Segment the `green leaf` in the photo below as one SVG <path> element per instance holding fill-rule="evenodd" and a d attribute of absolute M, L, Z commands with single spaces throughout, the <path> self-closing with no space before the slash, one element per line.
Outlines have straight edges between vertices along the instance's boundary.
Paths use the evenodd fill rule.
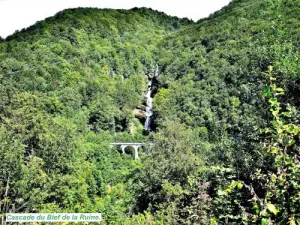
<path fill-rule="evenodd" d="M 271 94 L 271 88 L 272 87 L 269 86 L 265 87 L 263 94 L 263 97 L 269 97 Z"/>
<path fill-rule="evenodd" d="M 240 189 L 244 188 L 243 187 L 243 184 L 239 182 L 237 184 L 237 188 Z"/>
<path fill-rule="evenodd" d="M 290 225 L 296 225 L 295 218 L 294 217 L 290 217 L 289 219 L 290 223 L 289 221 Z"/>
<path fill-rule="evenodd" d="M 288 148 L 289 147 L 295 144 L 296 141 L 294 140 L 289 140 L 288 144 Z"/>
<path fill-rule="evenodd" d="M 277 103 L 277 98 L 270 98 L 269 100 L 269 104 L 270 102 L 273 106 L 274 105 Z"/>
<path fill-rule="evenodd" d="M 227 192 L 222 190 L 218 190 L 217 193 L 219 196 L 227 195 Z"/>
<path fill-rule="evenodd" d="M 268 71 L 271 72 L 273 71 L 273 66 L 269 66 L 268 70 L 269 69 Z"/>
<path fill-rule="evenodd" d="M 276 117 L 277 117 L 279 112 L 277 111 L 272 111 L 273 116 Z"/>
<path fill-rule="evenodd" d="M 261 225 L 267 225 L 267 220 L 266 219 L 262 219 L 261 221 Z"/>
<path fill-rule="evenodd" d="M 288 112 L 283 112 L 282 115 L 283 115 L 290 118 L 291 116 L 292 115 Z"/>
<path fill-rule="evenodd" d="M 272 146 L 269 151 L 274 154 L 277 154 L 279 150 L 279 149 L 273 146 Z"/>
<path fill-rule="evenodd" d="M 280 88 L 276 88 L 276 91 L 280 92 L 284 92 L 284 89 Z"/>
<path fill-rule="evenodd" d="M 274 205 L 270 203 L 265 204 L 267 205 L 267 209 L 275 215 L 279 212 L 278 211 Z"/>

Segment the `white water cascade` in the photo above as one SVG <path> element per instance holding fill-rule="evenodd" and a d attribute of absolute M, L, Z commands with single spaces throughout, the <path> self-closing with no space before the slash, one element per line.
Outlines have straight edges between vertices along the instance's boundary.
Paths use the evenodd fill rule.
<path fill-rule="evenodd" d="M 159 75 L 159 69 L 157 64 L 156 66 L 155 77 L 158 77 Z"/>
<path fill-rule="evenodd" d="M 153 113 L 152 110 L 153 106 L 152 105 L 152 99 L 151 95 L 152 87 L 152 79 L 151 79 L 148 84 L 148 90 L 146 95 L 144 96 L 147 98 L 146 113 L 146 120 L 144 125 L 144 129 L 148 131 L 152 130 L 151 129 L 150 124 L 151 126 L 151 117 Z"/>
<path fill-rule="evenodd" d="M 151 79 L 148 84 L 148 88 L 147 93 L 145 96 L 147 98 L 146 109 L 146 120 L 144 125 L 144 129 L 147 131 L 151 131 L 151 116 L 153 115 L 152 108 L 153 110 L 152 100 L 153 100 L 151 96 L 152 89 L 153 79 L 156 79 L 159 75 L 159 70 L 158 65 L 156 65 L 156 69 L 154 74 L 152 75 L 154 76 L 149 76 Z"/>

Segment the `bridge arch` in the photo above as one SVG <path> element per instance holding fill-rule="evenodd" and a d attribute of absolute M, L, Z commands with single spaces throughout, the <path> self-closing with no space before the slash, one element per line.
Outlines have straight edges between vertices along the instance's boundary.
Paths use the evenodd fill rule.
<path fill-rule="evenodd" d="M 115 146 L 120 148 L 123 155 L 124 153 L 125 155 L 125 148 L 128 147 L 133 147 L 134 151 L 134 159 L 137 160 L 139 159 L 138 149 L 143 146 L 144 146 L 144 143 L 111 143 L 110 145 L 111 147 L 115 147 Z"/>

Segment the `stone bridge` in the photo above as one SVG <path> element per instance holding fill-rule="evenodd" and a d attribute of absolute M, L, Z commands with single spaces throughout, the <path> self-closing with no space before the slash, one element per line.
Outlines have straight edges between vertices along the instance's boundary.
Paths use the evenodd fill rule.
<path fill-rule="evenodd" d="M 110 143 L 110 146 L 113 147 L 120 147 L 123 155 L 124 153 L 125 155 L 125 148 L 131 146 L 129 147 L 133 147 L 135 151 L 134 157 L 136 161 L 139 158 L 138 151 L 139 148 L 145 145 L 144 143 L 125 143 L 119 142 L 121 143 Z"/>

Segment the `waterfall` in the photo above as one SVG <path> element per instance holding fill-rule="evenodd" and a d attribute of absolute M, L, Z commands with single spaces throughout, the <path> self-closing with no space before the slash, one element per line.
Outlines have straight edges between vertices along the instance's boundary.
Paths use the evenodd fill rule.
<path fill-rule="evenodd" d="M 152 110 L 153 109 L 152 100 L 153 100 L 151 96 L 152 88 L 153 79 L 156 79 L 159 75 L 159 69 L 157 64 L 154 76 L 150 76 L 151 80 L 149 81 L 148 86 L 147 94 L 144 96 L 147 98 L 146 111 L 146 120 L 144 125 L 144 129 L 148 131 L 151 131 L 151 117 L 153 113 Z"/>
<path fill-rule="evenodd" d="M 159 75 L 159 69 L 157 64 L 156 63 L 156 68 L 155 77 L 158 77 Z"/>
<path fill-rule="evenodd" d="M 146 113 L 146 117 L 147 117 L 144 125 L 144 129 L 148 131 L 152 130 L 151 129 L 150 127 L 151 123 L 151 117 L 153 113 L 152 112 L 152 107 L 153 109 L 152 102 L 151 92 L 152 88 L 152 80 L 153 78 L 149 81 L 148 86 L 148 90 L 146 95 L 144 96 L 147 98 Z"/>

